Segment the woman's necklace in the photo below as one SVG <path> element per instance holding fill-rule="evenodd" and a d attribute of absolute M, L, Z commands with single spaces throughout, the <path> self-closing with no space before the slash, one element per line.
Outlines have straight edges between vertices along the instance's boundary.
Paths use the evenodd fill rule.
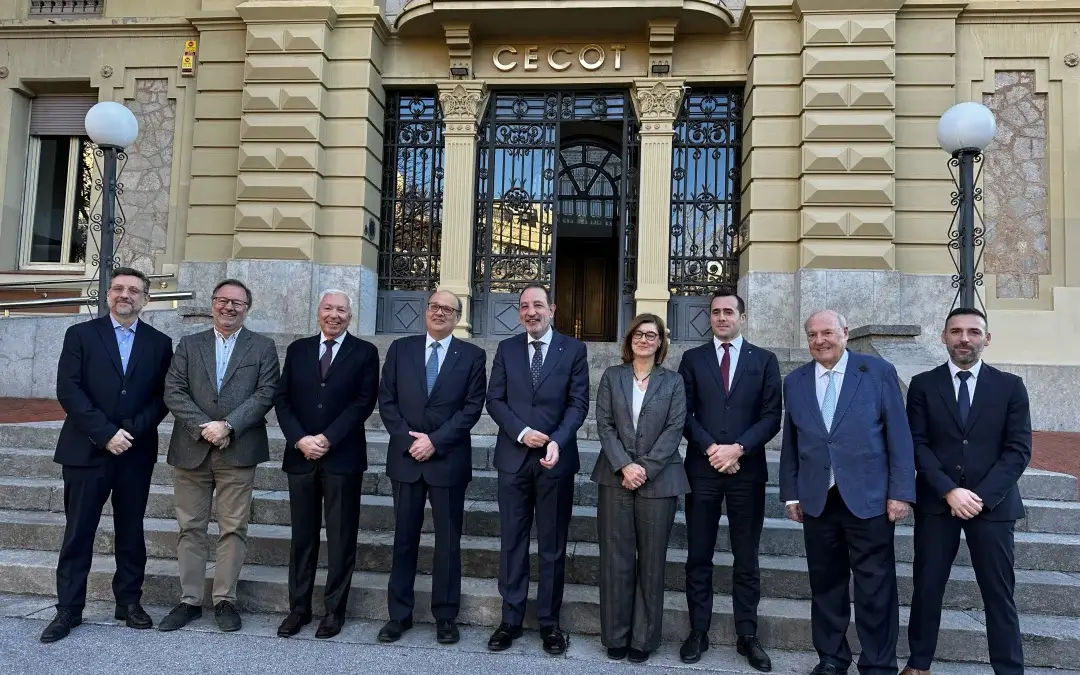
<path fill-rule="evenodd" d="M 635 383 L 640 390 L 644 390 L 647 386 L 647 382 L 651 376 L 651 371 L 644 376 L 639 378 L 635 369 L 634 374 Z"/>

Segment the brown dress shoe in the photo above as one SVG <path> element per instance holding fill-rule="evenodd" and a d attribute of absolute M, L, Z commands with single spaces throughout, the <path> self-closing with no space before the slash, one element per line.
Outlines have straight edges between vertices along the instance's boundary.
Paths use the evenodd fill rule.
<path fill-rule="evenodd" d="M 930 670 L 922 670 L 918 669 L 908 666 L 903 669 L 898 675 L 931 675 Z"/>

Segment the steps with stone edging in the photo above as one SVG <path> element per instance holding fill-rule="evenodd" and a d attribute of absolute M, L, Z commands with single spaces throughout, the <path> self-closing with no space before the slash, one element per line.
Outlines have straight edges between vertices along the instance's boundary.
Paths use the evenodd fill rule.
<path fill-rule="evenodd" d="M 1064 668 L 1080 664 L 1080 505 L 1075 477 L 1029 469 L 1019 483 L 1029 513 L 1016 532 L 1017 597 L 1028 665 Z M 61 423 L 0 424 L 0 592 L 49 596 L 55 593 L 55 564 L 64 529 L 61 471 L 51 458 Z M 779 437 L 770 443 L 766 526 L 761 545 L 762 602 L 760 608 L 760 637 L 772 649 L 811 650 L 809 591 L 801 526 L 784 519 L 776 488 Z M 238 593 L 242 610 L 281 613 L 287 612 L 287 570 L 290 534 L 287 485 L 279 463 L 285 445 L 279 428 L 270 426 L 271 460 L 258 467 L 247 558 Z M 497 587 L 499 548 L 493 427 L 487 415 L 474 431 L 473 480 L 469 488 L 462 548 L 464 581 L 461 621 L 491 627 L 500 622 L 501 601 Z M 376 413 L 368 422 L 370 470 L 365 476 L 362 519 L 350 614 L 369 619 L 386 618 L 386 583 L 392 558 L 393 508 L 384 467 L 388 440 Z M 563 626 L 573 632 L 595 634 L 599 628 L 599 552 L 596 540 L 596 489 L 588 478 L 600 450 L 594 424 L 579 440 L 582 465 L 577 484 L 568 551 Z M 982 603 L 966 547 L 962 545 L 945 598 L 939 652 L 940 660 L 987 662 Z M 179 590 L 176 557 L 176 527 L 172 506 L 171 471 L 162 458 L 155 471 L 145 526 L 149 555 L 143 602 L 164 605 L 175 603 Z M 670 543 L 666 579 L 664 640 L 680 641 L 689 625 L 683 593 L 686 534 L 684 514 L 679 510 Z M 729 592 L 732 562 L 724 517 L 714 559 L 716 595 L 711 639 L 716 643 L 734 643 Z M 88 592 L 91 600 L 111 601 L 112 519 L 102 518 Z M 903 627 L 912 590 L 912 530 L 909 519 L 897 527 L 896 543 Z M 421 545 L 416 618 L 429 621 L 430 571 L 434 543 L 429 513 Z M 160 453 L 165 454 L 171 425 L 161 427 Z M 906 637 L 902 629 L 899 651 L 906 654 Z M 533 582 L 537 570 L 533 543 Z"/>

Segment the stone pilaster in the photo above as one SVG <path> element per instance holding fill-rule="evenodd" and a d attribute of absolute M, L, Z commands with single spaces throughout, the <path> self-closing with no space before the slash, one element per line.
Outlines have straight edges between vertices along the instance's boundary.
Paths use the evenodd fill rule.
<path fill-rule="evenodd" d="M 682 98 L 682 80 L 666 78 L 635 81 L 632 97 L 640 124 L 640 165 L 638 259 L 637 289 L 635 296 L 637 313 L 650 312 L 666 319 L 670 276 L 670 237 L 673 129 Z"/>
<path fill-rule="evenodd" d="M 440 288 L 455 293 L 462 301 L 462 317 L 456 332 L 461 338 L 471 335 L 470 307 L 473 254 L 473 222 L 475 203 L 476 176 L 477 128 L 478 120 L 486 107 L 487 94 L 484 82 L 475 80 L 459 82 L 452 81 L 439 84 L 439 99 L 443 115 L 444 165 L 443 216 L 440 255 Z"/>

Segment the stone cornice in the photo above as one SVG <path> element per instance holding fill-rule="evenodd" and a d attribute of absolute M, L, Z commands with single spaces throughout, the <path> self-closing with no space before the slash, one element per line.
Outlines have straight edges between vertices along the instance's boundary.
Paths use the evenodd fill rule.
<path fill-rule="evenodd" d="M 325 23 L 331 26 L 335 24 L 338 14 L 329 0 L 300 2 L 293 3 L 270 0 L 245 0 L 236 7 L 237 14 L 247 23 Z"/>
<path fill-rule="evenodd" d="M 131 23 L 119 23 L 114 19 L 102 18 L 56 21 L 41 19 L 15 20 L 0 22 L 0 37 L 7 39 L 76 38 L 122 38 L 189 37 L 195 33 L 195 25 L 185 17 L 174 18 L 142 19 Z"/>
<path fill-rule="evenodd" d="M 958 18 L 959 23 L 1055 23 L 1080 21 L 1080 0 L 973 0 L 968 2 L 966 7 Z"/>

